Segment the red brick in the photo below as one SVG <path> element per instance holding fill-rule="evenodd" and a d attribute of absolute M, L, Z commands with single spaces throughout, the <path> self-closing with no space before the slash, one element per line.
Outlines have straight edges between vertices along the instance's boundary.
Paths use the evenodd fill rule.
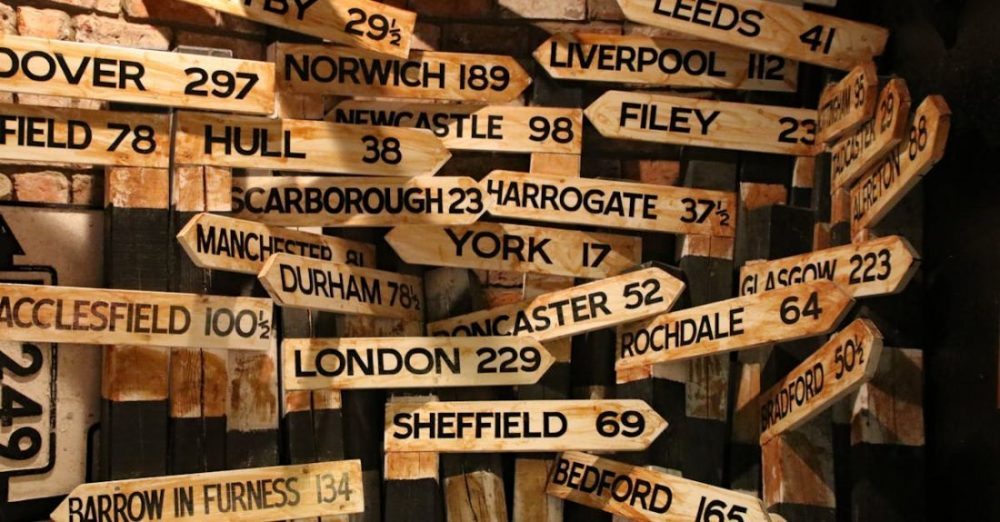
<path fill-rule="evenodd" d="M 587 8 L 586 0 L 559 0 L 555 1 L 523 0 L 497 0 L 503 17 L 512 17 L 532 19 L 565 20 L 586 20 Z"/>
<path fill-rule="evenodd" d="M 103 202 L 103 182 L 98 178 L 91 174 L 74 174 L 71 181 L 72 199 L 72 204 L 93 207 L 100 207 Z"/>
<path fill-rule="evenodd" d="M 49 1 L 83 10 L 91 11 L 95 11 L 108 14 L 117 14 L 121 11 L 120 0 L 49 0 Z"/>
<path fill-rule="evenodd" d="M 250 33 L 263 33 L 264 27 L 247 19 L 230 15 L 179 0 L 123 0 L 124 9 L 128 18 L 138 21 L 164 22 L 194 26 L 199 26 L 224 29 L 235 32 Z"/>
<path fill-rule="evenodd" d="M 55 171 L 42 171 L 38 172 L 13 174 L 15 194 L 18 201 L 25 202 L 68 204 L 70 200 L 70 183 L 67 177 L 63 173 Z"/>
<path fill-rule="evenodd" d="M 410 0 L 409 9 L 417 12 L 419 16 L 453 18 L 486 18 L 493 14 L 493 0 Z"/>
<path fill-rule="evenodd" d="M 463 23 L 449 24 L 443 28 L 442 49 L 461 52 L 508 55 L 519 57 L 527 57 L 549 36 L 542 30 L 525 24 L 511 25 L 498 25 Z"/>
<path fill-rule="evenodd" d="M 680 162 L 671 160 L 626 160 L 622 162 L 623 173 L 626 178 L 648 184 L 665 185 L 670 186 L 677 185 L 680 178 Z"/>
<path fill-rule="evenodd" d="M 0 2 L 0 34 L 17 34 L 17 18 L 16 11 L 10 6 Z"/>
<path fill-rule="evenodd" d="M 66 40 L 73 40 L 75 33 L 70 17 L 67 13 L 54 9 L 39 9 L 31 7 L 23 6 L 17 8 L 17 30 L 20 35 L 51 39 Z"/>
<path fill-rule="evenodd" d="M 617 0 L 588 0 L 588 18 L 592 20 L 625 21 L 625 16 L 618 4 Z"/>
<path fill-rule="evenodd" d="M 122 20 L 93 15 L 79 15 L 73 18 L 76 25 L 76 42 L 108 44 L 147 49 L 160 50 L 169 50 L 173 32 L 168 28 L 160 27 L 144 24 L 130 23 Z"/>
<path fill-rule="evenodd" d="M 251 40 L 236 38 L 226 35 L 201 33 L 188 31 L 177 31 L 176 36 L 176 46 L 185 45 L 189 46 L 228 49 L 233 51 L 233 58 L 261 61 L 265 60 L 265 46 L 262 42 Z"/>

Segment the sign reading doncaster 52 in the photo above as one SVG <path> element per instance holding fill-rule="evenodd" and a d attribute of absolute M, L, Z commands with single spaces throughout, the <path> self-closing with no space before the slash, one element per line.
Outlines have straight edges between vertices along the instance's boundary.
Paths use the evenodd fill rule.
<path fill-rule="evenodd" d="M 847 70 L 882 53 L 888 38 L 888 31 L 881 27 L 842 19 L 805 10 L 800 7 L 762 0 L 617 0 L 627 18 L 632 21 L 754 50 L 779 54 L 801 61 L 843 70 Z"/>
<path fill-rule="evenodd" d="M 798 73 L 797 63 L 777 55 L 767 55 L 704 40 L 650 37 L 639 35 L 622 35 L 577 33 L 573 34 L 561 33 L 550 38 L 534 52 L 534 57 L 552 77 L 558 79 L 596 81 L 668 86 L 771 91 L 792 91 L 796 89 Z"/>
<path fill-rule="evenodd" d="M 876 106 L 876 96 L 878 89 L 877 71 L 874 63 L 869 62 L 855 68 L 839 82 L 829 85 L 822 91 L 819 103 L 819 141 L 825 143 L 832 141 L 853 130 L 873 116 Z"/>
<path fill-rule="evenodd" d="M 547 494 L 635 520 L 712 522 L 728 520 L 735 522 L 771 522 L 760 499 L 665 473 L 622 463 L 593 455 L 573 451 L 563 453 L 557 457 L 546 490 Z"/>
<path fill-rule="evenodd" d="M 320 339 L 288 339 L 283 342 L 285 386 L 290 390 L 345 389 L 382 389 L 528 385 L 536 383 L 555 361 L 545 348 L 530 337 L 503 337 L 356 338 Z"/>
<path fill-rule="evenodd" d="M 667 422 L 642 400 L 541 400 L 535 401 L 423 402 L 389 402 L 386 409 L 385 452 L 430 452 L 453 453 L 486 452 L 545 452 L 575 449 L 602 451 L 639 451 L 648 447 L 667 427 Z"/>
<path fill-rule="evenodd" d="M 831 191 L 847 188 L 859 176 L 873 167 L 896 145 L 903 139 L 908 128 L 911 100 L 905 81 L 898 79 L 891 79 L 886 85 L 880 94 L 875 118 L 868 120 L 859 128 L 831 146 L 830 151 L 832 163 L 831 172 Z"/>
<path fill-rule="evenodd" d="M 0 35 L 0 90 L 14 92 L 85 98 L 118 102 L 260 114 L 271 114 L 274 109 L 275 67 L 270 63 L 119 47 L 4 35 Z"/>
<path fill-rule="evenodd" d="M 211 521 L 292 519 L 364 512 L 364 495 L 361 477 L 361 464 L 358 460 L 238 470 L 85 484 L 76 487 L 51 515 L 54 522 L 72 522 L 114 520 L 123 522 L 191 520 Z"/>

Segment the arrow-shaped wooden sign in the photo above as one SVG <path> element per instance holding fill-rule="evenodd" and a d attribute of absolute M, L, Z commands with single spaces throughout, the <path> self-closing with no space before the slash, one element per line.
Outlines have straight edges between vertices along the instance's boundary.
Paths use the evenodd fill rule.
<path fill-rule="evenodd" d="M 531 78 L 512 56 L 454 53 L 430 51 L 412 51 L 408 58 L 393 58 L 370 51 L 333 46 L 310 44 L 278 43 L 276 57 L 279 87 L 282 91 L 303 94 L 473 101 L 492 103 L 506 103 L 514 100 L 531 84 Z"/>
<path fill-rule="evenodd" d="M 951 111 L 943 97 L 932 94 L 918 108 L 911 122 L 908 136 L 898 145 L 874 168 L 861 176 L 850 193 L 852 236 L 863 229 L 875 227 L 889 212 L 931 169 L 944 155 L 950 129 Z"/>
<path fill-rule="evenodd" d="M 0 284 L 0 341 L 47 342 L 76 344 L 158 346 L 245 350 L 268 350 L 275 339 L 271 300 L 266 299 L 123 290 Z"/>
<path fill-rule="evenodd" d="M 716 101 L 679 96 L 620 91 L 608 91 L 584 111 L 588 119 L 604 137 L 662 143 L 803 156 L 813 156 L 816 152 L 817 110 Z"/>
<path fill-rule="evenodd" d="M 386 408 L 385 452 L 430 452 L 453 453 L 488 452 L 549 452 L 575 449 L 601 451 L 639 451 L 648 447 L 667 427 L 667 422 L 642 400 L 540 400 L 534 401 L 420 402 L 389 402 Z"/>
<path fill-rule="evenodd" d="M 345 389 L 387 389 L 526 385 L 536 383 L 555 361 L 552 355 L 534 339 L 526 337 L 461 337 L 401 338 L 288 339 L 283 341 L 285 387 L 290 390 Z"/>
<path fill-rule="evenodd" d="M 284 253 L 340 264 L 347 264 L 364 267 L 375 267 L 375 249 L 374 245 L 323 235 L 304 232 L 206 213 L 202 213 L 192 218 L 176 237 L 194 264 L 200 268 L 258 275 L 271 254 Z"/>
<path fill-rule="evenodd" d="M 851 244 L 772 261 L 751 262 L 743 266 L 740 273 L 741 295 L 752 295 L 816 280 L 828 280 L 836 282 L 850 295 L 855 298 L 892 294 L 902 291 L 918 269 L 920 259 L 917 253 L 905 238 L 898 236 L 890 236 L 861 243 Z"/>
<path fill-rule="evenodd" d="M 102 45 L 6 35 L 0 35 L 0 91 L 85 98 L 116 102 L 257 114 L 272 114 L 275 101 L 275 67 L 271 63 Z"/>
<path fill-rule="evenodd" d="M 619 370 L 718 354 L 736 350 L 745 350 L 772 343 L 790 341 L 825 334 L 836 328 L 855 301 L 835 284 L 828 281 L 815 281 L 752 296 L 740 297 L 661 315 L 650 320 L 624 326 L 618 332 L 618 360 L 615 367 Z"/>
<path fill-rule="evenodd" d="M 537 273 L 596 279 L 616 275 L 641 263 L 641 239 L 633 237 L 522 225 L 484 222 L 466 226 L 403 226 L 394 228 L 386 237 L 387 242 L 406 263 L 415 264 L 516 272 Z"/>
<path fill-rule="evenodd" d="M 685 287 L 684 283 L 659 268 L 649 268 L 542 295 L 533 299 L 430 323 L 427 330 L 433 335 L 446 336 L 531 336 L 541 342 L 584 333 L 624 323 L 636 321 L 670 310 Z"/>
<path fill-rule="evenodd" d="M 245 18 L 345 45 L 367 49 L 393 56 L 406 57 L 410 50 L 417 14 L 387 4 L 368 0 L 182 0 L 187 2 Z"/>
<path fill-rule="evenodd" d="M 485 211 L 487 202 L 480 187 L 473 179 L 465 177 L 419 177 L 415 178 L 281 177 L 250 176 L 233 178 L 233 215 L 239 218 L 280 226 L 383 227 L 409 224 L 450 225 L 473 224 Z"/>
<path fill-rule="evenodd" d="M 617 0 L 625 15 L 631 21 L 754 50 L 778 54 L 805 62 L 846 71 L 883 53 L 888 37 L 888 31 L 880 27 L 804 10 L 800 7 L 763 0 L 692 2 L 688 0 Z"/>
<path fill-rule="evenodd" d="M 855 129 L 860 125 L 874 116 L 878 84 L 877 70 L 873 62 L 868 62 L 855 68 L 839 82 L 829 85 L 822 91 L 818 107 L 819 121 L 819 142 L 828 143 Z"/>
<path fill-rule="evenodd" d="M 433 175 L 450 159 L 451 154 L 436 136 L 425 130 L 346 125 L 340 125 L 321 121 L 276 119 L 203 113 L 183 112 L 177 117 L 176 158 L 179 164 L 227 167 L 382 176 L 412 177 Z"/>
<path fill-rule="evenodd" d="M 336 123 L 417 128 L 431 130 L 439 137 L 447 148 L 454 150 L 476 150 L 494 152 L 529 153 L 580 154 L 582 150 L 583 114 L 581 109 L 555 108 L 531 106 L 525 107 L 494 105 L 485 106 L 481 105 L 395 102 L 385 101 L 347 100 L 337 105 L 326 118 Z"/>
<path fill-rule="evenodd" d="M 569 451 L 557 456 L 545 493 L 551 496 L 571 501 L 633 520 L 672 522 L 688 521 L 703 522 L 715 521 L 750 522 L 770 522 L 770 518 L 760 499 L 752 496 L 693 481 L 668 473 L 631 465 L 576 451 Z"/>
<path fill-rule="evenodd" d="M 351 460 L 300 465 L 235 470 L 83 484 L 76 487 L 51 514 L 51 521 L 58 522 L 106 521 L 130 521 L 134 522 L 191 520 L 210 521 L 264 521 L 353 514 L 364 512 L 364 495 L 360 460 Z M 189 451 L 191 448 L 177 448 L 177 451 Z"/>
<path fill-rule="evenodd" d="M 257 278 L 277 304 L 286 307 L 310 309 L 349 314 L 371 315 L 411 320 L 421 320 L 423 315 L 423 291 L 421 278 L 383 271 L 327 262 L 285 254 L 274 254 L 269 259 Z"/>
<path fill-rule="evenodd" d="M 798 64 L 781 56 L 764 54 L 705 40 L 591 33 L 561 33 L 551 37 L 533 52 L 535 59 L 554 79 L 577 80 L 664 86 L 771 91 L 795 91 L 797 86 Z"/>
<path fill-rule="evenodd" d="M 781 434 L 800 426 L 849 394 L 855 391 L 875 376 L 882 349 L 883 339 L 878 329 L 868 320 L 858 319 L 831 338 L 827 343 L 767 391 L 760 395 L 757 403 L 760 408 L 761 430 L 760 444 L 764 444 Z"/>
<path fill-rule="evenodd" d="M 911 100 L 905 81 L 901 79 L 892 79 L 884 87 L 879 97 L 875 118 L 869 120 L 856 130 L 841 139 L 830 147 L 831 161 L 831 191 L 847 188 L 862 174 L 873 167 L 896 145 L 902 140 L 909 129 L 909 119 Z"/>
<path fill-rule="evenodd" d="M 576 225 L 586 225 L 633 230 L 732 237 L 735 232 L 736 194 L 727 192 L 636 183 L 632 182 L 504 171 L 494 171 L 480 182 L 484 191 L 490 199 L 489 212 L 497 217 Z"/>

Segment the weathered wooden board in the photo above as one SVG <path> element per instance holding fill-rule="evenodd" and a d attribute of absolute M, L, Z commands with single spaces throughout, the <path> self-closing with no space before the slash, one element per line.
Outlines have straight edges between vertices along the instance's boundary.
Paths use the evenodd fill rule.
<path fill-rule="evenodd" d="M 839 82 L 829 85 L 822 91 L 818 107 L 819 119 L 819 142 L 828 143 L 855 129 L 860 125 L 874 116 L 879 82 L 875 65 L 872 61 L 856 67 Z"/>
<path fill-rule="evenodd" d="M 129 103 L 258 114 L 270 114 L 274 111 L 275 88 L 275 67 L 271 63 L 102 45 L 6 35 L 0 35 L 0 90 L 11 92 L 74 97 Z"/>
<path fill-rule="evenodd" d="M 684 0 L 617 0 L 629 20 L 694 36 L 759 51 L 777 54 L 801 61 L 847 71 L 857 64 L 869 61 L 883 52 L 888 38 L 888 30 L 873 25 L 856 22 L 763 0 L 715 1 L 711 2 Z"/>
<path fill-rule="evenodd" d="M 400 225 L 465 225 L 475 223 L 486 210 L 486 201 L 482 189 L 473 179 L 465 177 L 427 177 L 405 178 L 291 177 L 250 176 L 233 178 L 233 212 L 235 217 L 278 226 L 386 227 Z"/>
<path fill-rule="evenodd" d="M 284 254 L 274 254 L 268 260 L 259 275 L 260 282 L 277 304 L 282 306 L 351 314 L 372 315 L 411 320 L 422 319 L 423 288 L 421 278 L 383 271 L 332 263 Z"/>
<path fill-rule="evenodd" d="M 288 339 L 283 341 L 285 384 L 288 389 L 388 389 L 524 385 L 536 383 L 554 362 L 552 355 L 536 341 L 527 337 L 424 338 L 420 337 L 394 338 Z"/>
<path fill-rule="evenodd" d="M 868 121 L 852 133 L 844 137 L 830 147 L 832 164 L 831 171 L 831 191 L 848 188 L 856 178 L 873 167 L 896 145 L 903 139 L 908 128 L 911 100 L 905 81 L 901 79 L 892 79 L 886 85 L 880 94 L 875 118 Z"/>
<path fill-rule="evenodd" d="M 447 453 L 504 452 L 541 452 L 571 450 L 620 451 L 641 450 L 649 446 L 667 427 L 667 422 L 644 402 L 632 400 L 538 400 L 534 401 L 499 401 L 388 403 L 386 410 L 385 452 L 428 451 Z"/>
<path fill-rule="evenodd" d="M 621 327 L 618 336 L 618 354 L 617 369 L 634 368 L 663 362 L 683 360 L 737 350 L 749 349 L 772 343 L 789 341 L 826 334 L 836 328 L 849 311 L 854 301 L 837 284 L 827 281 L 815 281 L 752 296 L 745 296 L 661 315 L 650 320 Z"/>
<path fill-rule="evenodd" d="M 375 176 L 392 176 L 411 177 L 433 175 L 450 159 L 451 154 L 431 131 L 334 124 L 320 121 L 279 119 L 189 112 L 182 112 L 177 117 L 176 162 L 182 165 L 202 165 L 309 172 L 336 173 Z"/>
<path fill-rule="evenodd" d="M 633 520 L 648 521 L 685 521 L 706 522 L 713 520 L 726 520 L 748 522 L 769 522 L 770 518 L 761 501 L 755 497 L 687 479 L 671 474 L 631 465 L 576 451 L 567 451 L 558 456 L 546 489 L 549 495 L 575 502 Z"/>
<path fill-rule="evenodd" d="M 661 143 L 804 156 L 816 155 L 817 110 L 718 101 L 638 92 L 608 91 L 584 111 L 588 119 L 602 135 L 609 138 L 626 139 Z"/>
<path fill-rule="evenodd" d="M 641 239 L 633 237 L 522 225 L 484 222 L 466 226 L 406 226 L 396 227 L 386 235 L 386 240 L 403 260 L 413 264 L 558 275 L 596 279 L 616 275 L 641 263 Z"/>
<path fill-rule="evenodd" d="M 434 335 L 457 336 L 478 336 L 529 335 L 542 342 L 592 331 L 628 322 L 636 321 L 670 310 L 684 289 L 684 283 L 659 268 L 650 268 L 546 294 L 520 302 L 430 323 L 427 330 Z"/>
<path fill-rule="evenodd" d="M 87 520 L 117 520 L 142 521 L 191 519 L 221 521 L 225 520 L 262 521 L 359 513 L 364 510 L 364 493 L 362 485 L 360 460 L 351 460 L 302 465 L 273 467 L 84 484 L 76 487 L 51 515 L 54 522 L 69 522 Z"/>
<path fill-rule="evenodd" d="M 918 269 L 920 260 L 918 254 L 905 238 L 898 236 L 890 236 L 865 242 L 836 247 L 773 261 L 752 262 L 743 266 L 740 273 L 741 295 L 752 295 L 815 280 L 825 279 L 838 283 L 842 289 L 854 298 L 894 294 L 902 291 Z"/>
<path fill-rule="evenodd" d="M 370 51 L 331 46 L 310 44 L 278 43 L 276 47 L 276 66 L 278 73 L 278 85 L 281 90 L 302 94 L 318 94 L 348 96 L 367 96 L 503 103 L 513 101 L 531 84 L 531 78 L 512 56 L 438 52 L 434 51 L 412 51 L 408 58 L 393 58 Z"/>
<path fill-rule="evenodd" d="M 504 171 L 494 171 L 481 182 L 482 189 L 490 200 L 489 213 L 498 217 L 567 224 L 586 225 L 633 230 L 732 237 L 735 233 L 736 193 L 597 179 Z"/>
<path fill-rule="evenodd" d="M 554 78 L 561 79 L 666 86 L 791 92 L 796 90 L 798 78 L 798 63 L 780 56 L 759 53 L 709 41 L 684 38 L 658 38 L 641 35 L 621 35 L 578 32 L 573 34 L 561 33 L 553 36 L 534 51 L 535 60 Z"/>
<path fill-rule="evenodd" d="M 492 152 L 578 154 L 582 153 L 583 129 L 583 112 L 579 109 L 529 106 L 525 107 L 494 105 L 450 104 L 355 100 L 347 100 L 340 103 L 327 115 L 327 119 L 339 124 L 369 125 L 426 129 L 434 132 L 447 148 L 454 150 L 475 150 Z"/>
<path fill-rule="evenodd" d="M 872 322 L 859 318 L 833 336 L 827 343 L 759 397 L 761 431 L 760 444 L 764 445 L 778 435 L 795 429 L 859 388 L 875 376 L 882 349 L 882 335 Z"/>
<path fill-rule="evenodd" d="M 330 41 L 355 47 L 363 48 L 393 56 L 406 57 L 410 50 L 417 14 L 384 3 L 364 0 L 182 0 L 186 2 Z"/>

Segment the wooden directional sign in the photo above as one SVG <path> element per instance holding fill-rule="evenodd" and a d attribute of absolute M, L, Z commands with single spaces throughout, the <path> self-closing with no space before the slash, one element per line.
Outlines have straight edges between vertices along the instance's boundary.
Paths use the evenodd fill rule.
<path fill-rule="evenodd" d="M 888 31 L 883 28 L 804 10 L 800 7 L 763 0 L 728 0 L 708 2 L 685 0 L 617 0 L 629 20 L 735 46 L 782 55 L 792 59 L 842 70 L 848 70 L 881 54 L 888 38 Z"/>
<path fill-rule="evenodd" d="M 570 451 L 558 455 L 545 492 L 551 496 L 571 501 L 633 520 L 652 521 L 686 521 L 705 522 L 714 521 L 771 522 L 760 498 L 697 482 L 667 473 L 627 464 L 585 453 Z"/>
<path fill-rule="evenodd" d="M 541 400 L 535 401 L 419 402 L 389 402 L 386 409 L 385 452 L 430 452 L 453 453 L 495 452 L 549 452 L 575 449 L 601 451 L 639 451 L 648 447 L 667 427 L 667 422 L 642 400 Z"/>
<path fill-rule="evenodd" d="M 951 111 L 943 97 L 932 94 L 919 106 L 911 122 L 908 136 L 901 143 L 891 150 L 885 158 L 871 170 L 862 175 L 850 193 L 852 234 L 878 224 L 890 211 L 944 155 L 950 128 Z"/>
<path fill-rule="evenodd" d="M 455 150 L 476 150 L 494 152 L 580 154 L 582 150 L 583 112 L 578 109 L 537 107 L 495 106 L 348 100 L 336 106 L 327 117 L 336 123 L 418 128 L 431 130 L 441 139 L 447 148 Z"/>
<path fill-rule="evenodd" d="M 269 226 L 254 222 L 234 219 L 212 214 L 202 213 L 190 220 L 177 236 L 180 243 L 195 265 L 201 268 L 258 275 L 271 254 L 286 253 L 339 264 L 349 264 L 364 267 L 375 267 L 375 249 L 373 245 L 334 237 Z"/>
<path fill-rule="evenodd" d="M 0 36 L 0 91 L 86 98 L 117 102 L 259 114 L 271 114 L 274 109 L 275 68 L 271 63 L 71 42 L 5 35 Z"/>
<path fill-rule="evenodd" d="M 408 58 L 398 59 L 363 50 L 312 44 L 277 43 L 278 86 L 286 92 L 348 96 L 389 97 L 506 103 L 515 99 L 531 84 L 531 79 L 515 59 L 509 56 L 418 51 L 412 51 Z"/>
<path fill-rule="evenodd" d="M 760 408 L 761 431 L 760 444 L 764 444 L 780 434 L 796 428 L 860 387 L 875 376 L 882 349 L 882 335 L 870 320 L 858 319 L 835 335 L 822 347 L 767 391 L 761 394 L 757 403 Z"/>
<path fill-rule="evenodd" d="M 411 177 L 433 175 L 450 159 L 451 154 L 433 134 L 425 130 L 342 125 L 319 121 L 277 119 L 188 112 L 178 115 L 176 146 L 176 156 L 178 164 L 329 173 L 343 173 L 360 175 Z"/>
<path fill-rule="evenodd" d="M 850 295 L 856 298 L 881 295 L 894 294 L 902 291 L 918 269 L 920 258 L 908 241 L 901 236 L 889 236 L 862 243 L 842 246 L 777 260 L 751 263 L 743 266 L 740 274 L 742 295 L 752 295 L 815 280 L 828 280 L 836 282 Z"/>
<path fill-rule="evenodd" d="M 565 176 L 554 176 L 495 170 L 480 183 L 490 200 L 489 213 L 498 217 L 567 224 L 586 225 L 644 231 L 652 231 L 732 237 L 735 231 L 736 194 L 727 192 Z"/>
<path fill-rule="evenodd" d="M 746 296 L 661 315 L 650 320 L 622 327 L 618 334 L 618 360 L 615 367 L 620 370 L 665 362 L 682 360 L 753 348 L 776 342 L 785 342 L 825 334 L 837 327 L 854 302 L 835 282 L 815 281 L 752 296 Z"/>
<path fill-rule="evenodd" d="M 669 310 L 684 289 L 684 283 L 658 268 L 650 268 L 542 295 L 534 299 L 430 323 L 427 330 L 433 335 L 456 336 L 478 336 L 529 335 L 541 342 L 584 333 L 628 322 L 640 320 Z"/>
<path fill-rule="evenodd" d="M 233 212 L 236 217 L 274 225 L 291 226 L 385 227 L 407 224 L 460 225 L 475 223 L 486 210 L 486 201 L 482 190 L 474 180 L 464 177 L 374 178 L 290 177 L 253 177 L 233 177 Z"/>
<path fill-rule="evenodd" d="M 821 94 L 818 110 L 819 114 L 819 142 L 828 143 L 855 129 L 860 125 L 874 116 L 878 86 L 877 70 L 873 62 L 868 62 L 856 67 L 839 82 L 827 86 Z"/>
<path fill-rule="evenodd" d="M 908 129 L 911 100 L 905 81 L 901 79 L 891 79 L 880 94 L 875 118 L 868 120 L 859 128 L 831 146 L 830 150 L 832 163 L 831 174 L 831 190 L 835 191 L 849 186 L 859 176 L 873 167 L 896 145 L 902 140 Z"/>
<path fill-rule="evenodd" d="M 816 154 L 817 110 L 716 101 L 686 97 L 621 91 L 609 91 L 587 108 L 584 114 L 604 137 L 673 144 L 803 156 L 811 156 Z"/>
<path fill-rule="evenodd" d="M 526 337 L 462 337 L 394 338 L 290 339 L 283 341 L 285 387 L 290 390 L 345 389 L 384 389 L 526 385 L 536 383 L 555 361 L 552 355 L 534 339 Z"/>
<path fill-rule="evenodd" d="M 421 278 L 377 270 L 327 262 L 285 254 L 276 254 L 270 257 L 258 277 L 263 286 L 277 303 L 285 307 L 312 309 L 340 313 L 382 316 L 410 320 L 422 320 L 422 309 L 423 291 Z"/>
<path fill-rule="evenodd" d="M 151 521 L 199 520 L 210 521 L 263 521 L 352 514 L 365 511 L 360 460 L 238 470 L 83 484 L 74 489 L 50 516 L 54 522 L 76 522 L 92 520 Z"/>
<path fill-rule="evenodd" d="M 0 284 L 0 341 L 46 342 L 206 348 L 267 351 L 276 337 L 273 332 L 272 303 L 268 299 L 208 296 L 175 293 Z"/>
<path fill-rule="evenodd" d="M 187 2 L 330 41 L 350 46 L 368 49 L 393 56 L 406 57 L 410 49 L 417 14 L 387 4 L 368 0 L 183 0 Z"/>
<path fill-rule="evenodd" d="M 479 223 L 468 226 L 403 226 L 394 228 L 385 239 L 405 262 L 415 264 L 503 271 L 547 274 L 596 279 L 616 275 L 641 263 L 641 239 L 616 235 L 500 223 Z"/>
<path fill-rule="evenodd" d="M 796 91 L 798 67 L 796 62 L 777 55 L 764 54 L 704 40 L 669 38 L 656 38 L 640 35 L 623 35 L 578 33 L 574 34 L 562 33 L 550 38 L 534 52 L 534 57 L 554 79 L 579 80 L 664 86 L 771 91 Z"/>

